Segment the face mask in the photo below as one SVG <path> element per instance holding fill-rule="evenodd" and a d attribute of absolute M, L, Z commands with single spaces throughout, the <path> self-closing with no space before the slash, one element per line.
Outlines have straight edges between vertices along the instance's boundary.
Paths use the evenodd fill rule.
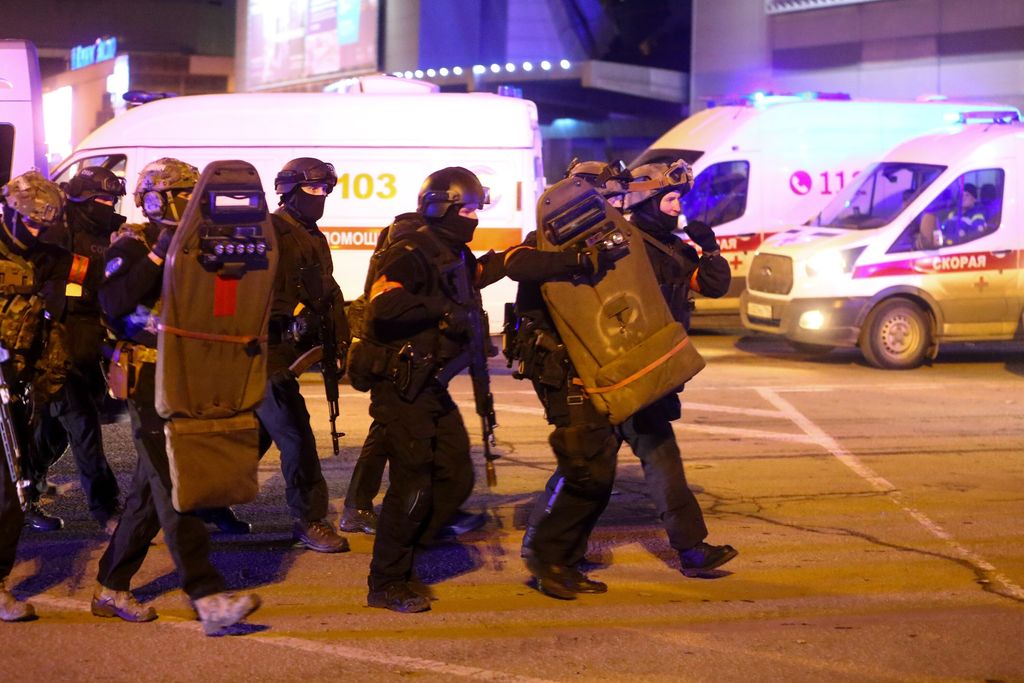
<path fill-rule="evenodd" d="M 478 219 L 474 218 L 470 218 L 458 215 L 457 211 L 453 206 L 446 215 L 439 219 L 431 221 L 431 225 L 444 237 L 454 242 L 466 244 L 472 240 L 475 230 L 478 224 Z"/>
<path fill-rule="evenodd" d="M 286 200 L 285 204 L 303 220 L 314 223 L 323 216 L 327 195 L 314 195 L 304 192 L 297 188 Z"/>
<path fill-rule="evenodd" d="M 634 222 L 642 229 L 649 233 L 656 234 L 669 234 L 678 229 L 679 216 L 671 216 L 662 212 L 659 207 L 660 197 L 654 196 L 642 202 L 633 209 Z"/>
<path fill-rule="evenodd" d="M 88 201 L 78 205 L 79 212 L 86 218 L 88 222 L 100 232 L 109 232 L 115 213 L 114 205 L 109 205 L 94 201 Z"/>

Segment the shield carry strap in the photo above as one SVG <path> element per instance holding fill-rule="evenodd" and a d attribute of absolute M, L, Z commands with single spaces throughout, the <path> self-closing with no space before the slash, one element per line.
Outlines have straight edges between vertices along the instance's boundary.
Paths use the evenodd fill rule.
<path fill-rule="evenodd" d="M 268 337 L 244 336 L 218 334 L 188 330 L 160 323 L 157 326 L 159 330 L 181 337 L 209 341 L 239 344 L 246 347 L 246 353 L 251 356 L 258 354 L 261 344 L 268 342 Z"/>
<path fill-rule="evenodd" d="M 663 364 L 689 344 L 690 340 L 689 336 L 686 336 L 671 349 L 660 357 L 634 373 L 615 384 L 603 387 L 586 387 L 580 378 L 573 378 L 573 384 L 579 385 L 586 394 L 602 394 L 615 391 L 645 376 Z"/>

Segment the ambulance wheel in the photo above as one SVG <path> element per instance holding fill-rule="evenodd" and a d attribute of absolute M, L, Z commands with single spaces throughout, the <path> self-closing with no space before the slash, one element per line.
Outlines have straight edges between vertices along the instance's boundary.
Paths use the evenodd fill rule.
<path fill-rule="evenodd" d="M 867 361 L 875 367 L 886 369 L 909 369 L 919 366 L 924 360 L 930 344 L 931 328 L 928 314 L 912 301 L 902 298 L 893 298 L 884 301 L 873 309 L 866 320 L 860 343 L 860 348 Z"/>
<path fill-rule="evenodd" d="M 796 351 L 803 354 L 811 356 L 820 356 L 829 353 L 834 347 L 825 345 L 803 342 L 787 339 L 788 344 Z"/>

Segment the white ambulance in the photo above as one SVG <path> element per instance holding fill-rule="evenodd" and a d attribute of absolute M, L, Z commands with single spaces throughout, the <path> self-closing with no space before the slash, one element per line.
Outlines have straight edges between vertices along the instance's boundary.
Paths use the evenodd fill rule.
<path fill-rule="evenodd" d="M 340 180 L 326 203 L 324 218 L 319 223 L 332 248 L 335 275 L 347 298 L 353 299 L 362 291 L 368 261 L 379 232 L 398 214 L 416 210 L 418 191 L 425 177 L 441 167 L 458 165 L 471 169 L 490 189 L 491 205 L 479 214 L 480 222 L 472 247 L 478 251 L 501 250 L 517 243 L 535 226 L 535 203 L 544 186 L 536 105 L 527 100 L 490 94 L 446 94 L 434 92 L 358 92 L 350 94 L 305 93 L 224 94 L 168 98 L 141 105 L 106 123 L 86 138 L 51 175 L 59 183 L 89 164 L 103 166 L 126 178 L 130 194 L 141 168 L 154 159 L 173 156 L 201 168 L 212 160 L 241 159 L 252 163 L 259 173 L 272 209 L 277 205 L 273 179 L 284 163 L 295 157 L 312 156 L 334 164 Z M 505 280 L 483 290 L 493 332 L 501 328 L 503 303 L 514 299 L 514 284 Z M 131 222 L 145 221 L 130 195 L 120 208 Z M 379 79 L 369 82 L 373 91 L 381 88 Z M 386 81 L 384 89 L 401 86 Z"/>
<path fill-rule="evenodd" d="M 806 226 L 786 230 L 768 240 L 755 255 L 741 303 L 741 319 L 748 329 L 784 336 L 799 348 L 810 352 L 843 346 L 859 346 L 868 362 L 879 368 L 913 368 L 937 353 L 939 343 L 949 341 L 1010 340 L 1021 336 L 1024 295 L 1024 125 L 1015 123 L 966 126 L 957 132 L 928 135 L 902 144 L 863 172 Z"/>
<path fill-rule="evenodd" d="M 0 40 L 0 186 L 12 178 L 32 168 L 46 170 L 46 162 L 42 118 L 41 85 L 36 48 L 31 42 L 20 40 Z"/>
<path fill-rule="evenodd" d="M 965 111 L 1003 111 L 1007 106 L 969 104 L 944 101 L 856 101 L 843 94 L 806 94 L 779 96 L 756 93 L 738 102 L 709 108 L 681 122 L 654 142 L 631 166 L 658 160 L 683 158 L 694 167 L 695 187 L 682 199 L 683 213 L 688 220 L 701 220 L 714 228 L 724 257 L 732 264 L 733 281 L 728 295 L 721 299 L 697 298 L 695 314 L 735 314 L 753 254 L 767 238 L 786 227 L 802 223 L 816 214 L 854 179 L 861 170 L 901 142 L 955 125 Z"/>

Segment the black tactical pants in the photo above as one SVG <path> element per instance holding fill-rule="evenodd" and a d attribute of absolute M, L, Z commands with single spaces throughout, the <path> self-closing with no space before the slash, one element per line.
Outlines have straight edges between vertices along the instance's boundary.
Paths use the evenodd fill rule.
<path fill-rule="evenodd" d="M 20 507 L 15 487 L 11 479 L 7 464 L 6 455 L 0 458 L 0 504 L 0 580 L 5 579 L 10 573 L 16 560 L 16 551 L 24 523 L 24 514 Z"/>
<path fill-rule="evenodd" d="M 209 560 L 209 537 L 204 522 L 194 515 L 178 513 L 172 506 L 170 473 L 164 433 L 164 421 L 157 413 L 154 405 L 155 364 L 144 364 L 134 395 L 128 402 L 138 461 L 120 522 L 99 564 L 98 580 L 103 586 L 115 590 L 129 590 L 131 580 L 144 561 L 151 541 L 161 529 L 186 594 L 193 600 L 224 591 L 224 578 Z"/>
<path fill-rule="evenodd" d="M 687 484 L 679 447 L 672 426 L 672 420 L 679 418 L 679 397 L 671 394 L 635 414 L 620 425 L 620 433 L 641 462 L 648 493 L 667 532 L 671 546 L 678 551 L 689 549 L 704 539 L 708 533 L 698 501 Z"/>
<path fill-rule="evenodd" d="M 51 414 L 57 417 L 68 436 L 72 453 L 79 471 L 81 484 L 92 515 L 98 522 L 105 523 L 117 507 L 119 492 L 117 480 L 109 465 L 104 453 L 99 414 L 93 384 L 94 379 L 74 371 L 50 407 Z"/>
<path fill-rule="evenodd" d="M 328 515 L 328 488 L 322 472 L 309 414 L 297 380 L 289 371 L 284 370 L 270 375 L 264 398 L 255 411 L 261 425 L 260 452 L 265 455 L 272 440 L 280 450 L 282 474 L 285 482 L 287 503 L 294 518 L 308 522 L 320 520 Z"/>
<path fill-rule="evenodd" d="M 368 510 L 373 508 L 373 500 L 379 492 L 383 477 L 384 470 L 387 464 L 387 451 L 384 441 L 385 430 L 383 424 L 374 420 L 370 427 L 359 456 L 355 464 L 347 492 L 344 504 L 346 508 Z"/>
<path fill-rule="evenodd" d="M 554 390 L 535 384 L 535 388 L 545 407 L 548 420 L 555 428 L 549 438 L 557 463 L 555 474 L 549 479 L 548 486 L 534 502 L 523 548 L 545 564 L 570 565 L 581 559 L 594 526 L 607 505 L 613 488 L 619 440 L 607 418 L 596 411 L 590 402 L 575 389 Z"/>
<path fill-rule="evenodd" d="M 373 387 L 371 397 L 371 416 L 382 424 L 382 436 L 390 470 L 390 484 L 384 499 L 375 538 L 368 582 L 371 591 L 382 590 L 392 584 L 408 581 L 412 575 L 415 548 L 418 544 L 429 542 L 471 494 L 474 480 L 469 439 L 463 420 L 446 389 L 436 384 L 429 385 L 412 403 L 399 399 L 392 383 L 383 380 Z"/>

